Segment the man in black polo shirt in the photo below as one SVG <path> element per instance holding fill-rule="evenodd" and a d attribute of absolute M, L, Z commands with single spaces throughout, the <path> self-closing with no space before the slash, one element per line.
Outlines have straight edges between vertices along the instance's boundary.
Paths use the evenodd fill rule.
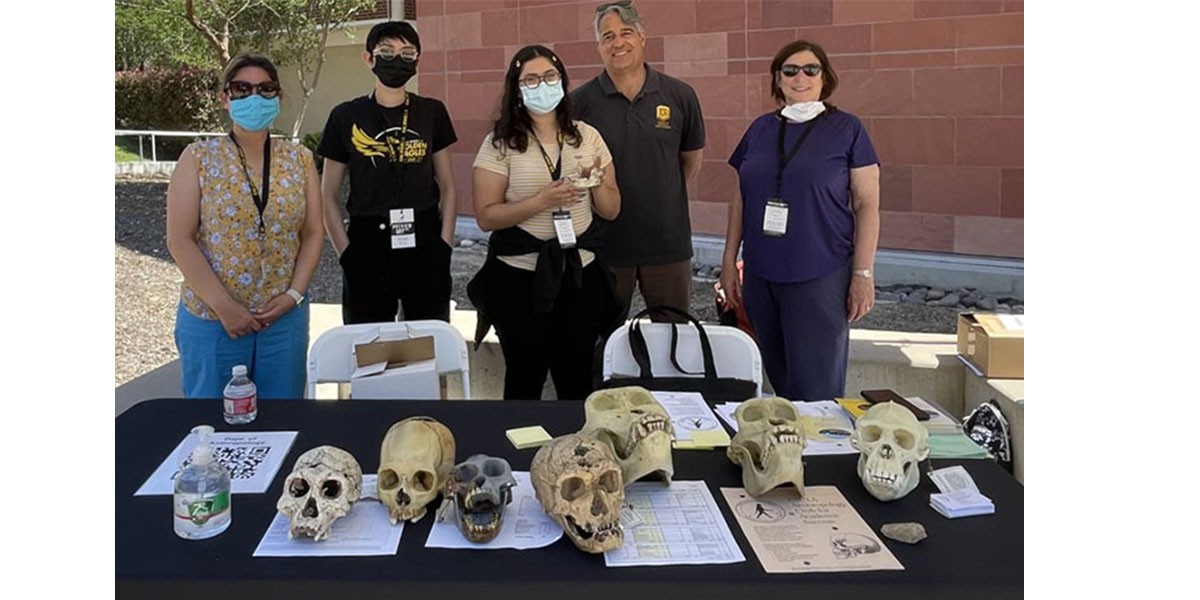
<path fill-rule="evenodd" d="M 594 26 L 605 71 L 571 93 L 576 116 L 599 130 L 614 157 L 615 172 L 622 199 L 622 213 L 606 228 L 605 257 L 616 277 L 616 292 L 624 310 L 628 312 L 635 283 L 648 306 L 665 305 L 688 311 L 691 292 L 691 267 L 692 247 L 686 183 L 700 171 L 705 134 L 700 105 L 694 90 L 686 83 L 651 69 L 644 61 L 645 39 L 642 22 L 630 0 L 602 4 L 596 10 Z"/>
<path fill-rule="evenodd" d="M 443 102 L 409 93 L 403 87 L 415 73 L 420 53 L 420 38 L 409 23 L 392 21 L 375 25 L 368 34 L 363 59 L 377 77 L 373 93 L 337 105 L 330 114 L 317 152 L 324 157 L 322 187 L 325 226 L 343 267 L 343 319 L 346 324 L 396 320 L 399 300 L 405 320 L 430 319 L 449 321 L 451 247 L 456 219 L 456 199 L 448 147 L 457 139 Z M 348 167 L 351 188 L 346 208 L 350 218 L 348 231 L 343 225 L 340 200 L 341 180 Z"/>

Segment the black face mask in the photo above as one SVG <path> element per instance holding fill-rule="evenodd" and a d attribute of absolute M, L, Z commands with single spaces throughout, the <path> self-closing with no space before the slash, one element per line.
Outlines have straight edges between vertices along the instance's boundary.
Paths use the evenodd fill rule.
<path fill-rule="evenodd" d="M 407 62 L 398 56 L 390 61 L 376 57 L 372 71 L 383 85 L 390 88 L 401 88 L 416 74 L 416 62 Z"/>

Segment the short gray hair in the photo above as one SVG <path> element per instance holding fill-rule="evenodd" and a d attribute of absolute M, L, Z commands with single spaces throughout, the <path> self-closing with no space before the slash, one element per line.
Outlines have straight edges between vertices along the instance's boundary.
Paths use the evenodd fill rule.
<path fill-rule="evenodd" d="M 644 34 L 644 26 L 642 20 L 633 4 L 632 0 L 625 0 L 616 2 L 608 2 L 601 4 L 597 7 L 594 19 L 594 29 L 597 41 L 601 39 L 600 26 L 601 19 L 606 15 L 610 13 L 616 13 L 621 19 L 624 24 L 634 26 L 638 32 Z"/>

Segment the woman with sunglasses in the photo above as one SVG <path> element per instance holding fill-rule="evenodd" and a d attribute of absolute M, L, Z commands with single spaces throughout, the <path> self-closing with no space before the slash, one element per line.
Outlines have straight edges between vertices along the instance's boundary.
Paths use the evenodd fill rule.
<path fill-rule="evenodd" d="M 740 181 L 730 208 L 721 279 L 728 306 L 744 305 L 762 352 L 765 369 L 777 395 L 793 400 L 826 400 L 844 395 L 849 343 L 849 324 L 869 313 L 874 303 L 873 267 L 879 232 L 879 159 L 860 119 L 825 101 L 837 88 L 838 78 L 824 50 L 817 44 L 801 40 L 783 46 L 770 65 L 772 95 L 782 109 L 758 117 L 751 124 L 728 161 L 736 170 Z M 739 281 L 736 263 L 740 245 L 744 262 L 744 281 Z"/>
<path fill-rule="evenodd" d="M 281 92 L 277 69 L 266 57 L 243 55 L 231 59 L 224 72 L 221 99 L 233 122 L 229 135 L 190 144 L 180 156 L 167 191 L 167 246 L 184 277 L 174 336 L 181 357 L 183 393 L 186 397 L 219 398 L 235 364 L 245 365 L 262 398 L 299 398 L 303 395 L 309 319 L 305 293 L 318 263 L 323 237 L 320 189 L 311 153 L 299 143 L 269 139 L 269 127 L 278 115 Z"/>
<path fill-rule="evenodd" d="M 619 313 L 610 273 L 594 254 L 601 244 L 593 214 L 612 221 L 620 210 L 620 197 L 607 145 L 594 127 L 572 119 L 568 75 L 557 54 L 541 45 L 523 47 L 509 63 L 497 120 L 482 144 L 474 161 L 473 180 L 475 217 L 482 230 L 491 231 L 488 259 L 468 287 L 468 294 L 478 313 L 477 343 L 494 324 L 506 363 L 504 399 L 540 399 L 548 370 L 559 398 L 583 400 L 592 390 L 591 368 L 597 340 L 612 328 Z"/>

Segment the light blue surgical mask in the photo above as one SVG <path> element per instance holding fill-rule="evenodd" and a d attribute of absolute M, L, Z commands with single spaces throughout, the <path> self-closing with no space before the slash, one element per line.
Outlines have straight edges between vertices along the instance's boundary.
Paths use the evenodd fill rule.
<path fill-rule="evenodd" d="M 524 103 L 529 110 L 536 114 L 546 114 L 554 111 L 564 96 L 562 82 L 560 81 L 554 84 L 542 83 L 536 88 L 532 90 L 522 86 L 521 90 Z"/>
<path fill-rule="evenodd" d="M 248 131 L 261 131 L 267 129 L 277 117 L 280 111 L 279 97 L 267 99 L 257 94 L 252 94 L 243 98 L 231 100 L 230 105 L 230 116 L 235 124 Z"/>

